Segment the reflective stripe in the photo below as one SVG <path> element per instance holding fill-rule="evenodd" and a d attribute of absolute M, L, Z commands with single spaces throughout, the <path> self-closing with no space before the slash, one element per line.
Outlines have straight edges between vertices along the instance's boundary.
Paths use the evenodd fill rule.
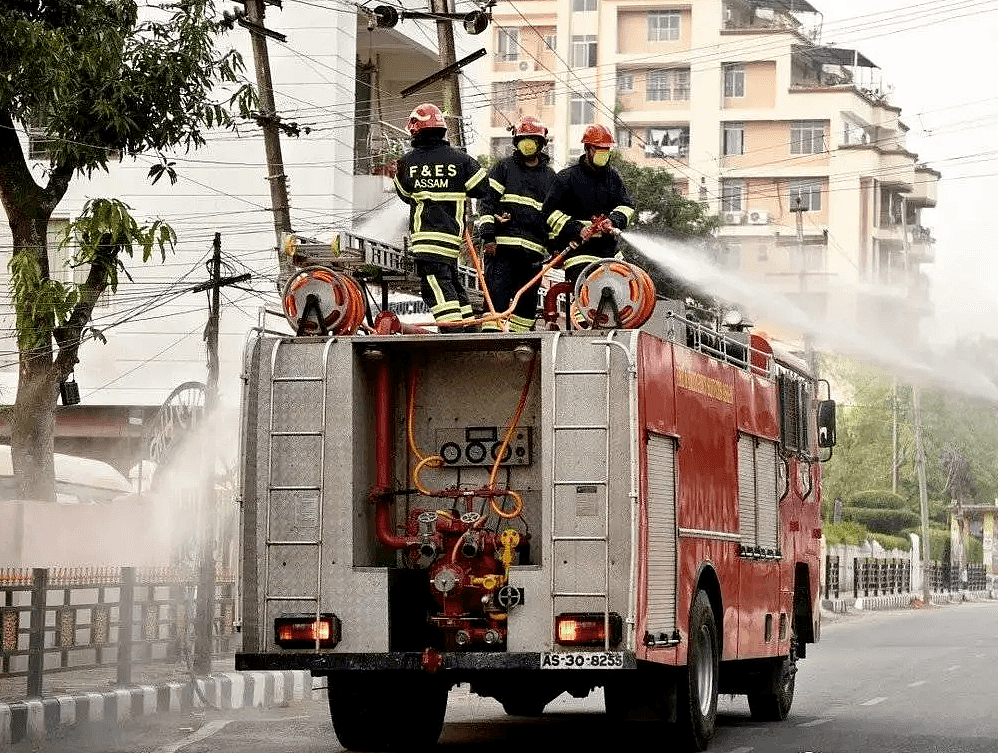
<path fill-rule="evenodd" d="M 443 192 L 421 191 L 412 194 L 412 197 L 418 201 L 434 201 L 438 202 L 455 201 L 459 201 L 465 198 L 465 194 L 460 192 Z"/>
<path fill-rule="evenodd" d="M 504 193 L 505 189 L 504 185 L 500 183 L 500 182 L 493 178 L 489 178 L 489 183 L 491 187 L 501 194 Z"/>
<path fill-rule="evenodd" d="M 460 307 L 460 310 L 463 318 L 469 319 L 473 318 L 473 307 L 469 304 Z"/>
<path fill-rule="evenodd" d="M 569 215 L 559 210 L 554 210 L 547 219 L 547 223 L 552 229 L 553 237 L 559 235 L 567 222 L 571 219 Z"/>
<path fill-rule="evenodd" d="M 412 228 L 413 232 L 418 232 L 421 230 L 422 214 L 424 205 L 423 202 L 417 202 L 415 206 L 415 210 L 413 213 Z"/>
<path fill-rule="evenodd" d="M 484 224 L 490 223 L 495 224 L 495 217 L 492 215 L 482 215 L 477 219 L 477 224 L 480 228 Z"/>
<path fill-rule="evenodd" d="M 430 231 L 422 231 L 411 233 L 411 242 L 432 241 L 436 241 L 444 243 L 452 243 L 460 245 L 461 240 L 459 236 L 449 233 Z"/>
<path fill-rule="evenodd" d="M 455 312 L 446 314 L 439 315 L 435 315 L 434 318 L 437 321 L 443 322 L 460 321 L 464 318 L 460 312 Z"/>
<path fill-rule="evenodd" d="M 404 196 L 410 199 L 412 195 L 402 187 L 397 175 L 393 179 L 394 184 L 397 190 Z"/>
<path fill-rule="evenodd" d="M 618 212 L 623 215 L 628 222 L 633 218 L 635 212 L 634 208 L 625 205 L 621 205 L 614 208 L 611 212 Z"/>
<path fill-rule="evenodd" d="M 487 177 L 487 173 L 485 169 L 480 167 L 478 171 L 465 183 L 466 190 L 471 190 Z"/>
<path fill-rule="evenodd" d="M 508 236 L 496 236 L 496 244 L 516 246 L 520 246 L 526 249 L 543 255 L 546 253 L 546 249 L 543 245 L 523 238 Z"/>
<path fill-rule="evenodd" d="M 449 311 L 460 311 L 460 305 L 458 301 L 454 300 L 450 300 L 431 307 L 430 312 L 435 315 Z M 443 296 L 442 289 L 434 291 L 435 298 L 438 294 Z M 438 284 L 436 288 L 440 288 Z"/>
<path fill-rule="evenodd" d="M 427 283 L 429 286 L 434 297 L 434 300 L 437 301 L 437 305 L 431 308 L 431 314 L 435 309 L 439 309 L 442 307 L 452 307 L 453 302 L 449 302 L 445 297 L 435 275 L 429 274 L 426 278 Z"/>
<path fill-rule="evenodd" d="M 600 260 L 602 257 L 593 256 L 593 255 L 584 254 L 582 255 L 576 256 L 566 260 L 562 266 L 566 270 L 577 266 L 584 265 Z"/>
<path fill-rule="evenodd" d="M 532 319 L 518 316 L 514 314 L 510 319 L 510 330 L 514 332 L 521 332 L 530 330 L 534 323 Z"/>
<path fill-rule="evenodd" d="M 483 323 L 481 328 L 483 332 L 496 332 L 500 331 L 500 328 L 495 320 Z"/>
<path fill-rule="evenodd" d="M 505 194 L 502 198 L 502 202 L 508 202 L 528 206 L 537 210 L 540 211 L 543 203 L 531 197 L 513 194 Z"/>

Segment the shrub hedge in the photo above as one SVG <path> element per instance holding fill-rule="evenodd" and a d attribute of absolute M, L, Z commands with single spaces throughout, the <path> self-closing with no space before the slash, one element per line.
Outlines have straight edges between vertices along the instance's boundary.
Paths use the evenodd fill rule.
<path fill-rule="evenodd" d="M 908 510 L 896 509 L 845 507 L 843 511 L 843 520 L 858 523 L 873 532 L 898 536 L 905 528 L 920 526 L 920 516 Z"/>
<path fill-rule="evenodd" d="M 905 509 L 907 505 L 905 498 L 893 492 L 885 490 L 867 490 L 852 493 L 845 501 L 845 506 L 857 508 L 869 508 L 899 510 Z"/>

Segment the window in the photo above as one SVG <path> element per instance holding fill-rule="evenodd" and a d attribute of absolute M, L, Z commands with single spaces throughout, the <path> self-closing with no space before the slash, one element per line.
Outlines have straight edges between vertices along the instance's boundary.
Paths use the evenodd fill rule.
<path fill-rule="evenodd" d="M 677 101 L 688 100 L 690 96 L 690 71 L 674 69 L 649 70 L 647 76 L 646 97 L 648 101 Z"/>
<path fill-rule="evenodd" d="M 556 51 L 557 47 L 557 35 L 544 35 L 544 43 L 546 47 L 552 51 Z"/>
<path fill-rule="evenodd" d="M 785 449 L 794 452 L 810 454 L 810 418 L 809 407 L 812 403 L 813 395 L 807 383 L 791 374 L 782 373 L 777 376 L 777 385 L 781 417 L 781 441 Z"/>
<path fill-rule="evenodd" d="M 646 157 L 679 158 L 688 158 L 689 144 L 689 127 L 672 127 L 670 128 L 649 128 L 647 132 L 644 152 Z"/>
<path fill-rule="evenodd" d="M 813 154 L 825 151 L 824 121 L 805 121 L 791 124 L 790 154 Z"/>
<path fill-rule="evenodd" d="M 542 101 L 544 107 L 553 107 L 555 104 L 555 91 L 553 86 L 548 86 L 543 92 L 543 97 Z"/>
<path fill-rule="evenodd" d="M 507 111 L 515 109 L 517 105 L 516 87 L 508 82 L 494 82 L 492 88 L 492 103 L 493 107 L 499 110 Z"/>
<path fill-rule="evenodd" d="M 745 188 L 745 184 L 743 180 L 735 180 L 730 179 L 722 181 L 721 210 L 727 212 L 733 212 L 742 211 L 744 204 Z"/>
<path fill-rule="evenodd" d="M 630 92 L 634 90 L 634 74 L 629 72 L 627 73 L 617 73 L 617 93 Z"/>
<path fill-rule="evenodd" d="M 727 65 L 724 70 L 724 96 L 727 98 L 737 98 L 744 97 L 745 93 L 745 70 L 744 66 L 738 65 Z"/>
<path fill-rule="evenodd" d="M 632 131 L 625 129 L 618 129 L 616 133 L 616 140 L 618 148 L 630 148 L 632 145 Z"/>
<path fill-rule="evenodd" d="M 744 153 L 744 123 L 725 123 L 723 126 L 723 137 L 722 154 L 726 156 L 731 155 L 740 155 Z"/>
<path fill-rule="evenodd" d="M 678 40 L 680 36 L 680 15 L 679 11 L 652 11 L 648 13 L 648 41 L 671 41 Z"/>
<path fill-rule="evenodd" d="M 575 125 L 586 125 L 594 123 L 596 111 L 595 102 L 580 95 L 573 95 L 571 102 L 570 120 L 570 124 Z"/>
<path fill-rule="evenodd" d="M 572 54 L 571 58 L 572 67 L 596 67 L 597 47 L 596 35 L 577 35 L 572 37 Z"/>
<path fill-rule="evenodd" d="M 811 179 L 805 179 L 801 180 L 791 180 L 789 183 L 789 195 L 788 206 L 792 211 L 798 207 L 798 199 L 800 199 L 800 208 L 805 211 L 817 211 L 821 209 L 821 186 L 819 181 Z"/>
<path fill-rule="evenodd" d="M 583 12 L 596 10 L 597 4 L 597 0 L 573 0 L 573 12 Z"/>
<path fill-rule="evenodd" d="M 518 60 L 519 42 L 519 29 L 498 29 L 497 45 L 497 58 L 499 62 L 514 62 Z"/>

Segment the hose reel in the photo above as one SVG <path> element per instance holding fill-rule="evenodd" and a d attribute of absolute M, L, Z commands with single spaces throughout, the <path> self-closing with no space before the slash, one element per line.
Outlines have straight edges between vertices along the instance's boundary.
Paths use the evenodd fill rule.
<path fill-rule="evenodd" d="M 348 275 L 322 266 L 313 266 L 298 271 L 286 284 L 282 300 L 283 309 L 287 320 L 297 335 L 325 334 L 344 335 L 354 334 L 362 323 L 365 311 L 363 294 L 357 282 Z"/>
<path fill-rule="evenodd" d="M 646 322 L 655 308 L 656 298 L 654 283 L 646 272 L 635 265 L 616 259 L 601 259 L 590 264 L 582 272 L 577 281 L 575 289 L 575 305 L 578 311 L 594 329 L 637 328 Z"/>

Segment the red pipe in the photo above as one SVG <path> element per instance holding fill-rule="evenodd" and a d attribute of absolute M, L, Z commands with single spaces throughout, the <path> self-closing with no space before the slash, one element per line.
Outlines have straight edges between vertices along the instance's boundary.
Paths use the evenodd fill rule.
<path fill-rule="evenodd" d="M 393 455 L 393 439 L 391 427 L 392 412 L 391 407 L 391 375 L 389 361 L 387 355 L 378 362 L 375 380 L 375 434 L 377 473 L 377 484 L 370 492 L 370 496 L 375 505 L 375 521 L 377 538 L 385 546 L 396 549 L 405 548 L 419 543 L 419 537 L 399 537 L 393 532 L 390 520 L 390 508 L 392 481 Z"/>

